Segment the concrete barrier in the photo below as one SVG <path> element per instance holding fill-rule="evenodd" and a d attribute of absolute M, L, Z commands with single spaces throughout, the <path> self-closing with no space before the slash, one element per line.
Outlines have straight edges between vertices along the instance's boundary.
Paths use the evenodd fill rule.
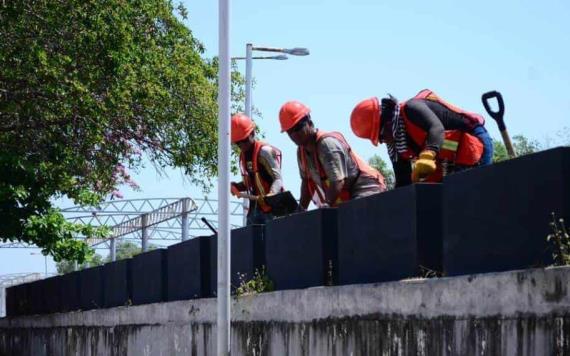
<path fill-rule="evenodd" d="M 550 224 L 552 211 L 560 217 L 570 218 L 570 147 L 561 147 L 449 176 L 444 180 L 444 270 L 449 275 L 457 275 L 519 269 L 548 265 L 552 260 L 552 251 L 548 251 L 546 237 L 551 231 Z"/>
<path fill-rule="evenodd" d="M 281 291 L 233 299 L 232 310 L 232 355 L 506 355 L 570 355 L 570 266 L 432 279 L 420 279 L 386 283 L 313 288 Z M 194 300 L 49 315 L 0 319 L 0 356 L 21 355 L 216 355 L 216 303 L 215 299 Z"/>
<path fill-rule="evenodd" d="M 337 213 L 336 208 L 324 208 L 273 220 L 266 225 L 265 231 L 266 257 L 268 274 L 277 290 L 303 288 L 324 285 L 332 285 L 337 283 L 337 275 L 334 268 L 337 264 Z"/>
<path fill-rule="evenodd" d="M 339 284 L 351 284 L 390 281 L 419 276 L 422 268 L 442 272 L 442 219 L 441 196 L 442 188 L 440 184 L 416 184 L 372 196 L 347 202 L 338 207 L 338 262 Z"/>
<path fill-rule="evenodd" d="M 210 289 L 210 244 L 211 236 L 202 236 L 187 241 L 169 246 L 167 250 L 168 276 L 168 300 L 171 301 L 200 298 L 209 296 Z"/>
<path fill-rule="evenodd" d="M 231 270 L 230 281 L 232 293 L 239 287 L 241 283 L 250 280 L 253 276 L 256 269 L 260 271 L 265 264 L 265 254 L 264 225 L 253 225 L 245 227 L 231 230 Z M 207 296 L 215 296 L 217 289 L 217 235 L 210 239 L 210 292 Z"/>

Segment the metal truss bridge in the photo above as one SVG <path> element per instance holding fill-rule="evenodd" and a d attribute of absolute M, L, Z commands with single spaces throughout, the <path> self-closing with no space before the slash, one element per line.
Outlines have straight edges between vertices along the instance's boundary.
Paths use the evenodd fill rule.
<path fill-rule="evenodd" d="M 107 239 L 90 239 L 85 242 L 97 249 L 108 249 L 112 260 L 115 259 L 116 242 L 128 240 L 140 242 L 142 251 L 146 251 L 150 243 L 158 247 L 164 247 L 176 241 L 183 241 L 194 237 L 213 234 L 201 218 L 205 218 L 217 229 L 217 200 L 207 198 L 199 199 L 185 198 L 160 198 L 115 200 L 105 201 L 96 207 L 76 206 L 61 210 L 68 221 L 95 226 L 107 226 L 111 228 L 113 234 Z M 243 220 L 243 206 L 241 201 L 230 201 L 230 219 L 233 228 L 242 226 Z M 0 248 L 38 248 L 34 246 L 17 242 L 0 243 Z"/>

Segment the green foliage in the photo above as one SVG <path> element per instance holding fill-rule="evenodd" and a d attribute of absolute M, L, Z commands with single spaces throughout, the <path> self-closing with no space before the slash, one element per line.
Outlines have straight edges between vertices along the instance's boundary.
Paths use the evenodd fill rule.
<path fill-rule="evenodd" d="M 237 273 L 241 284 L 236 291 L 236 295 L 239 296 L 254 295 L 260 293 L 274 291 L 274 283 L 269 279 L 264 266 L 260 271 L 256 269 L 252 279 L 246 281 L 246 275 Z"/>
<path fill-rule="evenodd" d="M 521 156 L 537 152 L 543 149 L 542 145 L 536 140 L 530 139 L 522 135 L 516 135 L 512 137 L 513 146 L 517 156 Z M 499 140 L 493 139 L 494 152 L 493 157 L 493 162 L 495 163 L 503 161 L 509 159 L 507 151 L 503 143 Z"/>
<path fill-rule="evenodd" d="M 395 179 L 393 170 L 389 167 L 387 163 L 378 155 L 373 155 L 368 162 L 371 166 L 379 171 L 384 176 L 387 190 L 393 189 L 395 185 Z"/>
<path fill-rule="evenodd" d="M 168 165 L 182 168 L 192 182 L 208 189 L 217 169 L 217 79 L 215 61 L 202 58 L 203 46 L 173 14 L 173 5 L 169 0 L 109 1 L 7 1 L 0 4 L 0 161 L 0 241 L 24 241 L 40 247 L 57 261 L 64 259 L 84 262 L 90 259 L 92 252 L 82 241 L 74 240 L 77 236 L 88 238 L 107 236 L 110 231 L 66 222 L 60 211 L 52 206 L 53 199 L 65 197 L 80 205 L 95 205 L 122 183 L 137 187 L 130 177 L 129 170 L 138 170 L 145 156 L 159 171 Z M 239 94 L 242 83 L 239 74 L 234 73 L 234 92 Z M 184 7 L 179 7 L 180 16 L 187 16 Z"/>
<path fill-rule="evenodd" d="M 551 230 L 552 228 L 552 233 L 547 236 L 547 241 L 552 250 L 552 254 L 554 263 L 552 263 L 556 266 L 570 265 L 570 236 L 566 227 L 565 222 L 563 218 L 556 219 L 555 213 L 552 213 L 552 220 L 550 224 Z"/>

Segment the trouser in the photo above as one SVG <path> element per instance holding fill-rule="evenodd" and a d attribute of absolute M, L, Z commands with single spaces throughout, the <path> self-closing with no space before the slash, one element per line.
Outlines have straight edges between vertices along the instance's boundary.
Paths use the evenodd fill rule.
<path fill-rule="evenodd" d="M 488 165 L 492 163 L 493 157 L 493 143 L 492 139 L 483 125 L 475 127 L 472 131 L 471 134 L 477 137 L 483 143 L 484 149 L 483 153 L 479 162 L 479 165 L 483 166 L 484 165 Z"/>
<path fill-rule="evenodd" d="M 249 212 L 247 216 L 247 226 L 252 225 L 263 225 L 274 218 L 273 214 L 269 213 L 266 213 L 262 211 L 256 207 L 253 207 Z"/>

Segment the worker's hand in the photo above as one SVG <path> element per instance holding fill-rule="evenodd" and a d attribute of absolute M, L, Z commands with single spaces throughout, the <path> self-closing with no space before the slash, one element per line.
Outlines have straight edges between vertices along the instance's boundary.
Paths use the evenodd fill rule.
<path fill-rule="evenodd" d="M 425 150 L 420 153 L 419 158 L 416 162 L 414 170 L 412 174 L 412 181 L 416 182 L 427 177 L 436 171 L 436 162 L 435 160 L 436 156 L 436 152 L 429 150 Z"/>
<path fill-rule="evenodd" d="M 257 201 L 258 205 L 265 205 L 265 203 L 264 196 L 260 195 L 257 196 Z"/>
<path fill-rule="evenodd" d="M 238 188 L 237 183 L 233 182 L 230 183 L 231 187 L 231 194 L 237 197 L 239 195 L 240 191 Z"/>

